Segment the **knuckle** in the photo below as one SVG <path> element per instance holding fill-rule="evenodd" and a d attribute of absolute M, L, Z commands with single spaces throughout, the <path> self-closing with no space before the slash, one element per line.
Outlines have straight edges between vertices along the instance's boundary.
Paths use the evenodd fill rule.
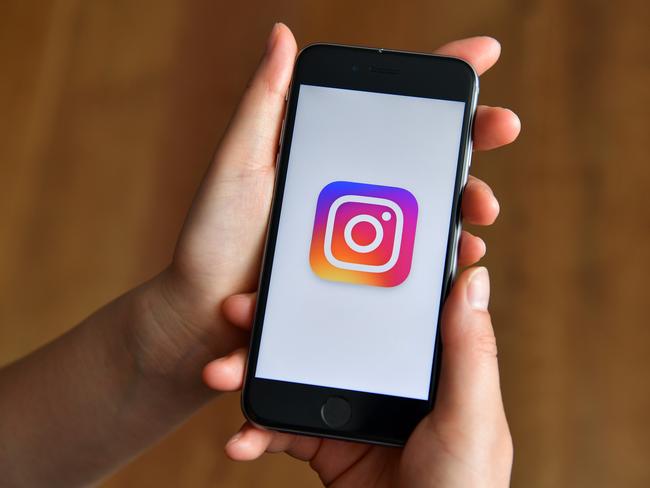
<path fill-rule="evenodd" d="M 491 330 L 475 330 L 471 335 L 471 346 L 473 351 L 478 355 L 482 357 L 497 357 L 498 353 L 497 341 L 494 332 Z"/>

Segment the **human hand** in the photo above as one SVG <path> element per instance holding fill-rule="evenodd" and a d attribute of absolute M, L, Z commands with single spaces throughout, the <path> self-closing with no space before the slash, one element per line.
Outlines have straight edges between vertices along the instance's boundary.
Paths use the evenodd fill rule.
<path fill-rule="evenodd" d="M 456 282 L 445 304 L 442 319 L 442 336 L 443 350 L 441 376 L 434 410 L 420 422 L 403 449 L 392 448 L 268 431 L 248 423 L 226 444 L 226 453 L 234 460 L 252 460 L 267 452 L 286 452 L 292 456 L 308 462 L 326 485 L 343 487 L 350 486 L 378 487 L 385 486 L 431 487 L 508 486 L 512 460 L 512 444 L 500 393 L 495 338 L 487 308 L 489 297 L 489 278 L 486 268 L 471 268 L 462 273 Z M 209 363 L 204 370 L 204 379 L 209 386 L 220 390 L 235 389 L 242 385 L 246 352 L 241 349 L 232 354 Z M 230 297 L 224 305 L 225 316 L 236 326 L 246 330 L 251 327 L 255 298 L 254 293 Z"/>
<path fill-rule="evenodd" d="M 275 160 L 281 123 L 296 52 L 296 43 L 289 29 L 284 24 L 276 24 L 271 32 L 265 53 L 218 148 L 189 212 L 170 267 L 155 280 L 151 310 L 154 326 L 136 331 L 144 367 L 164 376 L 172 376 L 184 381 L 192 381 L 203 366 L 212 358 L 226 355 L 247 343 L 247 333 L 230 326 L 223 315 L 222 304 L 227 297 L 234 294 L 253 291 L 256 285 L 275 176 Z M 519 120 L 510 110 L 480 105 L 477 110 L 473 138 L 475 150 L 491 149 L 512 142 L 519 132 Z M 464 221 L 486 226 L 494 221 L 499 211 L 498 203 L 488 185 L 471 176 L 464 192 L 462 210 Z M 471 63 L 479 74 L 495 64 L 500 52 L 499 44 L 491 38 L 477 37 L 448 44 L 435 52 L 463 58 Z M 485 245 L 481 239 L 464 231 L 460 240 L 459 267 L 473 264 L 485 254 Z"/>

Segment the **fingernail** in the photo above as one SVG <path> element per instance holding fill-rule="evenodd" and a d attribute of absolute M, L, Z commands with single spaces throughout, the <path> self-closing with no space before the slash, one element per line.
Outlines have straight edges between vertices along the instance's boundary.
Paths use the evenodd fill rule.
<path fill-rule="evenodd" d="M 276 22 L 273 26 L 272 30 L 271 31 L 267 40 L 266 49 L 266 53 L 269 53 L 275 45 L 275 41 L 277 36 L 277 32 L 279 24 L 279 22 Z"/>
<path fill-rule="evenodd" d="M 483 257 L 485 256 L 487 251 L 487 247 L 485 242 L 484 240 L 479 238 L 480 242 L 482 246 L 482 252 L 481 257 Z"/>
<path fill-rule="evenodd" d="M 506 109 L 514 116 L 514 118 L 516 121 L 516 125 L 518 126 L 518 130 L 521 131 L 522 126 L 520 117 L 514 111 L 510 109 Z"/>
<path fill-rule="evenodd" d="M 472 274 L 469 279 L 467 290 L 467 299 L 472 309 L 482 311 L 487 311 L 489 302 L 490 290 L 489 274 L 485 267 L 478 267 Z"/>
<path fill-rule="evenodd" d="M 498 214 L 500 211 L 500 205 L 498 200 L 492 191 L 492 199 L 491 204 Z"/>
<path fill-rule="evenodd" d="M 241 438 L 243 434 L 242 430 L 234 435 L 228 440 L 227 445 L 233 444 L 239 441 Z"/>

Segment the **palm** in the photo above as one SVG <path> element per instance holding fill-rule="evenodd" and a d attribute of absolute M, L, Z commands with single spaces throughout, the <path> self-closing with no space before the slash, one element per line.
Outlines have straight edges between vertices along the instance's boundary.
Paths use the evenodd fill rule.
<path fill-rule="evenodd" d="M 336 488 L 355 487 L 361 486 L 375 488 L 399 486 L 413 486 L 412 480 L 416 477 L 414 471 L 421 471 L 423 463 L 416 463 L 409 453 L 412 449 L 407 446 L 403 449 L 359 444 L 346 444 L 339 441 L 323 440 L 321 448 L 310 463 L 325 484 Z M 426 464 L 428 470 L 427 477 L 429 480 L 441 477 L 435 475 L 436 466 L 428 460 Z M 430 452 L 426 452 L 429 459 L 433 456 L 448 465 L 446 461 Z"/>
<path fill-rule="evenodd" d="M 175 252 L 173 263 L 163 275 L 167 300 L 173 310 L 172 319 L 159 321 L 163 336 L 169 337 L 168 350 L 162 355 L 171 357 L 193 355 L 204 355 L 207 359 L 226 354 L 248 342 L 248 335 L 232 327 L 217 311 L 225 298 L 234 293 L 253 289 L 256 280 L 273 185 L 273 171 L 255 171 L 237 172 L 225 165 L 218 164 L 210 170 L 207 179 L 216 178 L 217 182 L 209 186 L 204 182 L 186 222 Z"/>
<path fill-rule="evenodd" d="M 274 433 L 268 451 L 285 451 L 292 456 L 310 463 L 325 485 L 338 487 L 357 486 L 379 487 L 386 486 L 394 486 L 396 478 L 399 473 L 400 461 L 403 449 L 369 445 L 360 443 Z"/>
<path fill-rule="evenodd" d="M 174 266 L 192 286 L 198 296 L 206 296 L 216 293 L 229 295 L 236 292 L 253 289 L 257 278 L 263 241 L 273 187 L 273 168 L 237 171 L 227 165 L 222 165 L 217 161 L 215 172 L 221 173 L 215 178 L 220 181 L 208 189 L 202 188 L 198 196 L 199 201 L 205 201 L 204 205 L 195 205 L 189 215 L 174 256 Z M 204 197 L 204 191 L 209 191 L 210 195 Z"/>
<path fill-rule="evenodd" d="M 347 443 L 340 441 L 324 440 L 317 456 L 311 461 L 311 465 L 316 471 L 325 484 L 337 487 L 353 487 L 364 486 L 373 487 L 396 486 L 395 482 L 398 477 L 402 449 Z"/>

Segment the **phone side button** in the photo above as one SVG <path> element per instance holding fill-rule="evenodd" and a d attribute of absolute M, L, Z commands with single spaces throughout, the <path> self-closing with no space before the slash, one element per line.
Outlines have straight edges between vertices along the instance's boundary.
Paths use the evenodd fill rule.
<path fill-rule="evenodd" d="M 321 406 L 321 417 L 325 424 L 332 428 L 339 428 L 344 426 L 349 421 L 351 414 L 351 408 L 348 402 L 344 399 L 340 397 L 332 396 Z"/>
<path fill-rule="evenodd" d="M 278 140 L 278 148 L 280 148 L 283 140 L 285 130 L 286 120 L 286 115 L 283 119 L 281 126 L 281 130 L 279 139 Z"/>

